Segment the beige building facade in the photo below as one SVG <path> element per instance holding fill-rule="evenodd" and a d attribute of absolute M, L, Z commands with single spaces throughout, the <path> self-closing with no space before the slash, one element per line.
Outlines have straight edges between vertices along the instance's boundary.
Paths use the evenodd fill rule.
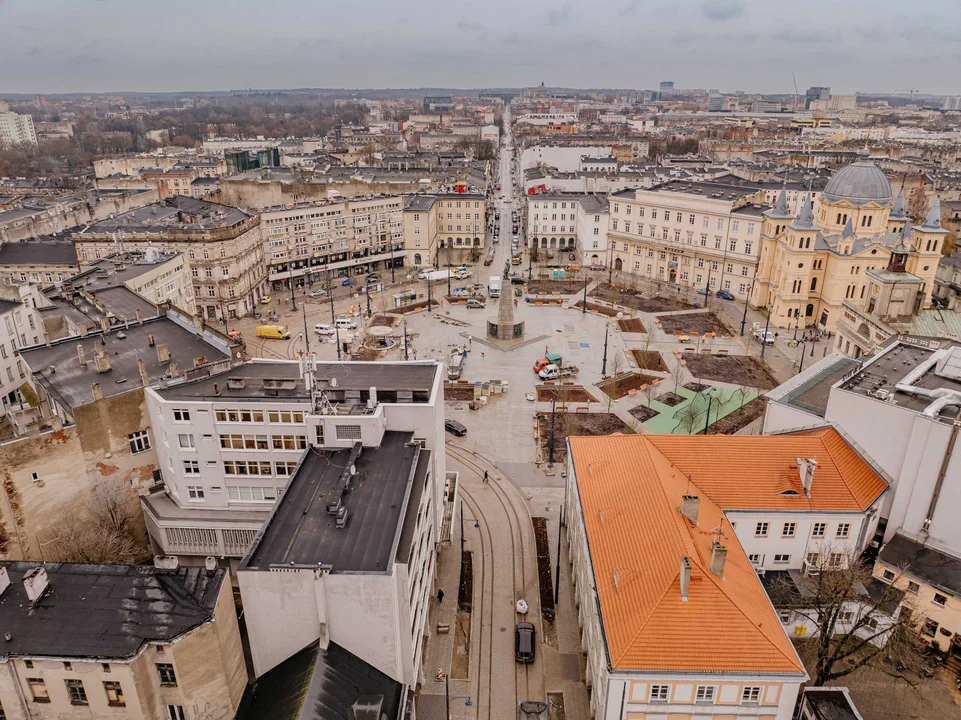
<path fill-rule="evenodd" d="M 435 265 L 441 266 L 466 262 L 472 254 L 479 256 L 486 244 L 487 210 L 486 196 L 473 193 L 454 193 L 441 195 L 416 195 L 408 196 L 403 215 L 404 233 L 412 268 L 421 268 Z"/>
<path fill-rule="evenodd" d="M 836 332 L 844 303 L 867 306 L 871 273 L 887 269 L 894 248 L 903 242 L 908 246 L 903 271 L 920 279 L 920 290 L 910 304 L 916 310 L 930 305 L 944 231 L 940 227 L 940 218 L 931 218 L 904 237 L 902 232 L 909 221 L 902 194 L 893 200 L 889 180 L 869 158 L 865 149 L 858 161 L 838 171 L 825 188 L 816 208 L 806 201 L 797 217 L 793 217 L 780 197 L 774 208 L 764 213 L 758 275 L 750 299 L 752 306 L 769 309 L 771 326 L 779 328 L 807 327 Z"/>

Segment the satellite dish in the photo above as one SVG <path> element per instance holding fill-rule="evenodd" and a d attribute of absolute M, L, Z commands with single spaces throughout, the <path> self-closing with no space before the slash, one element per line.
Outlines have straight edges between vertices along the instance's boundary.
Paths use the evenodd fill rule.
<path fill-rule="evenodd" d="M 356 469 L 354 464 L 353 463 L 350 467 L 350 473 L 351 475 L 355 475 L 356 473 Z"/>
<path fill-rule="evenodd" d="M 330 385 L 333 389 L 337 387 L 337 381 L 336 377 L 332 377 L 330 381 Z"/>

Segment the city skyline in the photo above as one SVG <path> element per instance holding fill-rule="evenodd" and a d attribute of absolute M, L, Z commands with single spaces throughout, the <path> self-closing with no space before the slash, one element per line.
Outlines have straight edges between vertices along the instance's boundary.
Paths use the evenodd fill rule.
<path fill-rule="evenodd" d="M 330 8 L 298 0 L 267 6 L 247 0 L 229 6 L 202 6 L 173 0 L 159 13 L 152 8 L 106 0 L 84 2 L 4 0 L 0 1 L 0 66 L 15 69 L 0 84 L 0 93 L 196 92 L 248 88 L 307 88 L 526 87 L 546 82 L 549 86 L 655 88 L 660 80 L 674 80 L 677 86 L 788 94 L 794 92 L 793 73 L 800 91 L 811 85 L 829 85 L 837 92 L 908 92 L 959 95 L 961 88 L 950 69 L 961 62 L 961 4 L 947 0 L 931 0 L 910 16 L 890 3 L 851 2 L 839 7 L 824 0 L 813 0 L 798 23 L 778 9 L 753 0 L 696 0 L 672 4 L 656 0 L 603 0 L 592 4 L 534 2 L 518 7 L 501 0 L 451 12 L 434 0 L 401 8 L 370 0 Z"/>

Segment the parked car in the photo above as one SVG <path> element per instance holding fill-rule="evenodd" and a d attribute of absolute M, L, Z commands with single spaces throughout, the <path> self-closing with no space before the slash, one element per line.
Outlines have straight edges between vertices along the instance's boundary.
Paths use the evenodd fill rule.
<path fill-rule="evenodd" d="M 705 288 L 700 288 L 696 290 L 696 293 L 705 297 L 709 295 L 709 291 Z"/>
<path fill-rule="evenodd" d="M 516 275 L 512 275 L 510 278 L 512 284 L 521 285 L 526 283 L 526 279 L 522 276 Z"/>
<path fill-rule="evenodd" d="M 380 282 L 380 277 L 378 273 L 374 272 L 375 273 L 369 273 L 366 278 L 368 284 L 374 284 Z"/>
<path fill-rule="evenodd" d="M 312 298 L 322 298 L 327 296 L 327 291 L 324 289 L 320 289 L 314 290 L 307 295 Z"/>
<path fill-rule="evenodd" d="M 345 278 L 341 283 L 342 286 L 347 287 L 352 286 L 355 284 L 355 280 L 352 278 Z"/>
<path fill-rule="evenodd" d="M 526 663 L 530 663 L 534 662 L 535 656 L 535 630 L 534 625 L 528 622 L 521 622 L 516 625 L 515 632 L 515 657 L 517 662 Z"/>
<path fill-rule="evenodd" d="M 474 298 L 470 298 L 466 304 L 467 308 L 480 309 L 485 307 L 485 303 L 482 301 Z"/>
<path fill-rule="evenodd" d="M 328 324 L 319 323 L 314 326 L 314 331 L 319 335 L 325 336 L 334 335 L 336 331 L 334 327 Z"/>
<path fill-rule="evenodd" d="M 344 317 L 338 317 L 335 322 L 335 326 L 339 329 L 350 330 L 357 328 L 357 321 L 350 318 Z"/>
<path fill-rule="evenodd" d="M 724 290 L 720 290 L 716 292 L 716 297 L 725 300 L 733 300 L 736 298 L 729 292 Z"/>
<path fill-rule="evenodd" d="M 260 298 L 260 303 L 263 304 L 270 304 L 272 300 L 272 296 L 268 295 L 265 295 Z"/>
<path fill-rule="evenodd" d="M 445 430 L 459 437 L 466 435 L 467 429 L 465 425 L 455 420 L 445 420 Z"/>

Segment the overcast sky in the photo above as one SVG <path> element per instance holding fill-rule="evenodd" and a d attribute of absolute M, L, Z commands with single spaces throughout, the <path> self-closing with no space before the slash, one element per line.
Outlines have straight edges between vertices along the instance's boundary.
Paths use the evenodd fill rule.
<path fill-rule="evenodd" d="M 765 92 L 793 92 L 792 71 L 802 92 L 809 85 L 830 85 L 835 92 L 914 90 L 961 95 L 961 0 L 811 0 L 798 4 L 774 0 L 483 0 L 471 3 L 442 0 L 228 0 L 0 0 L 0 93 L 211 90 L 247 88 L 339 87 L 515 87 L 540 84 L 571 87 L 652 88 L 661 80 L 674 80 L 677 86 Z"/>

